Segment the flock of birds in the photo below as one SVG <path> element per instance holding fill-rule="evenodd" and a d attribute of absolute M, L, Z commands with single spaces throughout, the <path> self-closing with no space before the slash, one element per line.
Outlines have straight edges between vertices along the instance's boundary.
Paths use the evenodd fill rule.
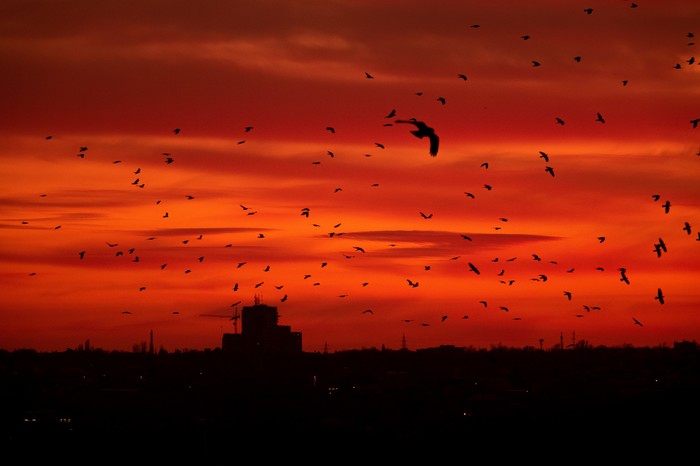
<path fill-rule="evenodd" d="M 425 151 L 430 158 L 436 158 L 441 149 L 438 131 L 426 122 L 415 118 L 397 118 L 396 108 L 384 116 L 390 121 L 387 126 L 395 124 L 407 126 L 409 134 L 419 140 L 415 144 L 423 144 L 416 150 Z M 141 262 L 138 248 L 134 247 L 119 249 L 120 242 L 106 242 L 108 248 L 115 249 L 114 256 L 129 256 L 133 262 Z M 556 176 L 548 152 L 540 151 L 538 156 L 545 161 L 544 173 L 552 177 Z M 659 259 L 668 251 L 666 243 L 660 236 L 654 243 L 653 252 Z M 669 214 L 671 207 L 670 201 L 662 198 L 659 194 L 651 195 L 652 202 L 660 202 L 661 213 Z M 129 182 L 142 190 L 146 185 L 142 178 L 141 167 L 132 172 L 135 178 Z M 505 268 L 496 274 L 500 283 L 506 286 L 512 286 L 517 280 L 505 277 Z M 629 286 L 632 282 L 625 267 L 618 267 L 619 281 Z M 504 312 L 511 312 L 510 306 L 499 304 L 493 305 L 487 300 L 480 300 L 479 304 L 485 308 L 492 306 Z M 482 267 L 467 260 L 466 272 L 482 276 Z M 352 253 L 342 253 L 346 259 L 354 258 L 353 254 L 367 254 L 365 247 L 355 245 Z M 546 282 L 551 278 L 540 270 L 532 276 L 531 281 Z M 667 299 L 660 286 L 653 297 L 660 305 L 664 305 Z M 170 151 L 163 151 L 163 163 L 170 165 L 177 161 Z M 256 215 L 259 211 L 240 203 L 240 207 L 246 216 Z M 343 232 L 336 230 L 342 225 L 338 222 L 328 234 L 329 238 L 343 236 Z M 583 304 L 581 309 L 587 313 L 601 309 L 598 305 Z M 89 152 L 86 145 L 78 147 L 78 157 L 84 160 Z M 681 228 L 691 237 L 694 232 L 690 222 L 686 220 Z M 300 215 L 311 221 L 311 208 L 305 207 L 300 209 Z M 89 258 L 90 250 L 82 250 L 77 252 L 78 259 L 83 261 Z M 598 111 L 592 121 L 605 125 L 607 120 Z M 571 290 L 561 290 L 562 296 L 568 301 L 572 301 L 574 294 Z M 413 289 L 419 287 L 419 281 L 406 277 L 406 284 Z M 174 128 L 172 132 L 173 137 L 183 138 L 182 128 Z M 552 118 L 555 125 L 566 125 L 563 118 L 556 116 Z M 432 219 L 433 214 L 420 211 L 419 215 L 426 220 Z M 461 234 L 461 238 L 470 242 L 474 241 L 473 234 Z M 690 120 L 691 128 L 697 128 L 700 122 L 700 118 Z M 538 254 L 530 254 L 531 261 L 539 262 L 543 260 Z M 232 290 L 235 294 L 243 288 L 237 282 L 232 285 Z M 253 290 L 264 286 L 265 280 L 255 281 Z M 456 78 L 465 81 L 469 80 L 465 73 L 456 73 Z M 246 134 L 254 130 L 254 126 L 245 126 L 242 131 Z M 375 313 L 373 309 L 365 309 L 360 312 L 370 316 Z M 335 134 L 336 128 L 328 125 L 325 129 L 330 134 Z M 290 297 L 285 293 L 278 300 L 284 304 Z M 247 265 L 248 261 L 242 260 L 235 267 L 239 269 Z M 165 270 L 169 265 L 165 261 L 158 266 L 158 270 Z M 220 316 L 234 319 L 238 316 L 226 312 Z M 377 79 L 374 74 L 365 72 L 364 77 L 368 79 Z M 163 220 L 171 217 L 169 210 L 161 213 Z M 201 255 L 195 258 L 197 263 L 205 262 L 205 256 Z M 439 322 L 445 322 L 448 318 L 448 314 L 441 314 Z M 633 325 L 644 326 L 641 321 L 633 317 Z M 532 60 L 532 66 L 538 67 L 543 65 L 540 61 Z M 138 292 L 146 292 L 149 288 L 145 285 L 138 288 Z M 303 281 L 312 278 L 312 274 L 303 273 Z M 600 236 L 596 238 L 601 244 L 606 241 L 606 236 Z M 329 265 L 329 260 L 324 260 L 320 265 L 323 269 Z M 482 162 L 481 168 L 488 170 L 489 166 L 488 162 Z M 447 102 L 443 96 L 436 99 L 443 105 Z M 475 199 L 474 193 L 465 191 L 467 197 Z M 269 272 L 272 267 L 268 264 L 261 272 Z M 285 285 L 277 284 L 274 289 L 281 291 Z M 328 156 L 334 158 L 335 154 L 331 149 L 327 151 Z M 202 234 L 191 239 L 196 241 L 204 239 Z M 236 308 L 243 302 L 237 301 L 230 305 Z M 690 65 L 694 64 L 695 60 L 691 57 L 686 61 Z M 484 189 L 491 190 L 493 185 L 483 184 Z M 265 233 L 258 233 L 259 240 L 266 238 Z M 233 242 L 222 246 L 226 248 L 234 248 Z M 195 200 L 195 196 L 185 195 L 186 200 Z M 518 257 L 512 257 L 503 262 L 514 262 Z M 187 274 L 192 273 L 192 266 L 183 271 Z M 430 322 L 423 321 L 420 326 L 431 326 Z M 585 9 L 585 14 L 593 14 L 593 9 Z M 531 35 L 522 35 L 522 40 L 529 40 Z M 414 319 L 402 319 L 404 323 L 414 322 Z M 132 310 L 123 310 L 122 314 L 132 314 Z M 461 319 L 469 319 L 469 314 L 462 314 Z M 572 274 L 575 268 L 571 267 L 565 271 Z M 696 240 L 700 242 L 700 232 L 696 232 Z M 146 241 L 155 241 L 157 237 L 151 236 Z M 585 313 L 577 313 L 576 318 L 584 317 Z M 500 217 L 502 223 L 508 222 L 508 218 Z M 190 238 L 182 241 L 183 245 L 188 245 Z M 377 147 L 384 149 L 384 144 L 376 143 Z M 459 260 L 461 256 L 454 256 L 451 260 Z M 521 320 L 522 316 L 515 316 L 513 320 Z M 313 286 L 319 286 L 320 282 L 313 281 Z M 575 61 L 580 62 L 582 57 L 576 56 Z M 247 140 L 241 139 L 237 144 L 243 144 Z M 629 81 L 623 80 L 623 86 L 627 86 Z M 54 136 L 46 136 L 46 140 L 52 140 Z M 693 33 L 687 33 L 688 38 L 694 37 Z M 115 165 L 123 162 L 120 160 L 114 160 Z M 425 265 L 425 271 L 430 270 L 430 265 Z M 499 262 L 499 258 L 494 258 L 491 262 Z M 557 265 L 557 261 L 550 261 L 552 265 Z M 367 286 L 369 282 L 363 282 L 362 287 Z M 636 4 L 632 2 L 631 7 L 636 8 Z M 673 68 L 681 68 L 679 63 Z M 157 199 L 156 204 L 160 205 L 161 201 Z M 343 189 L 336 188 L 335 193 Z M 54 229 L 61 229 L 60 224 Z M 604 271 L 602 266 L 597 270 Z M 338 295 L 344 298 L 347 294 Z M 478 24 L 472 28 L 480 28 Z M 172 311 L 174 315 L 180 311 Z M 314 227 L 321 226 L 314 223 Z M 36 272 L 29 274 L 35 276 Z"/>

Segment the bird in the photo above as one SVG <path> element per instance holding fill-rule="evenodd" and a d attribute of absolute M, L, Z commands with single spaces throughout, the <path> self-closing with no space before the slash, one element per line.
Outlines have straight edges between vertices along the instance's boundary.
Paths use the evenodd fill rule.
<path fill-rule="evenodd" d="M 253 128 L 253 126 L 248 126 L 244 127 L 244 132 L 250 132 Z"/>
<path fill-rule="evenodd" d="M 690 124 L 691 123 L 693 128 L 697 128 L 699 123 L 700 123 L 700 118 L 695 118 L 697 119 L 690 120 Z"/>
<path fill-rule="evenodd" d="M 587 8 L 583 10 L 586 14 L 592 14 L 593 10 L 592 8 Z"/>
<path fill-rule="evenodd" d="M 363 314 L 373 314 L 373 310 L 372 309 L 368 309 L 364 311 L 363 310 Z"/>
<path fill-rule="evenodd" d="M 440 102 L 443 105 L 447 104 L 446 103 L 446 99 L 443 97 L 438 97 L 436 100 Z"/>
<path fill-rule="evenodd" d="M 285 302 L 288 298 L 288 296 L 286 293 L 280 300 L 281 302 Z"/>
<path fill-rule="evenodd" d="M 536 254 L 532 254 L 532 256 L 533 260 L 537 261 L 541 261 L 541 258 Z"/>
<path fill-rule="evenodd" d="M 327 129 L 326 130 L 333 134 L 335 133 L 335 128 L 330 126 L 329 126 L 325 128 Z"/>
<path fill-rule="evenodd" d="M 473 194 L 469 192 L 465 192 L 466 195 L 471 198 L 475 198 L 474 194 Z"/>
<path fill-rule="evenodd" d="M 602 123 L 605 123 L 605 120 L 602 115 L 601 115 L 598 111 L 597 116 L 595 121 L 598 121 Z"/>
<path fill-rule="evenodd" d="M 659 301 L 660 304 L 665 304 L 664 297 L 663 293 L 660 287 L 659 289 L 658 287 L 657 294 L 655 297 L 655 299 Z"/>
<path fill-rule="evenodd" d="M 424 219 L 428 219 L 432 218 L 433 214 L 432 213 L 428 215 L 424 214 L 426 213 L 420 212 L 419 213 Z"/>
<path fill-rule="evenodd" d="M 380 148 L 383 149 L 386 147 L 382 144 L 380 143 L 376 143 L 375 141 L 375 145 Z"/>
<path fill-rule="evenodd" d="M 490 190 L 488 191 L 492 190 L 492 186 L 488 184 L 484 184 L 483 187 L 488 190 Z"/>
<path fill-rule="evenodd" d="M 486 308 L 488 306 L 487 301 L 482 301 L 484 300 L 480 301 L 479 302 Z"/>
<path fill-rule="evenodd" d="M 366 252 L 362 247 L 354 246 L 353 248 L 358 251 L 365 253 Z"/>
<path fill-rule="evenodd" d="M 528 40 L 532 37 L 528 35 L 524 35 L 520 37 L 524 40 Z"/>
<path fill-rule="evenodd" d="M 575 55 L 574 60 L 577 62 L 581 62 L 581 56 L 576 56 Z"/>
<path fill-rule="evenodd" d="M 397 110 L 396 109 L 392 109 L 385 117 L 386 118 L 392 118 L 397 114 Z"/>
<path fill-rule="evenodd" d="M 564 125 L 565 123 L 566 122 L 562 119 L 558 117 L 555 117 L 555 122 L 560 125 Z"/>
<path fill-rule="evenodd" d="M 571 300 L 572 298 L 572 293 L 568 291 L 564 291 L 563 294 L 568 298 L 566 299 Z"/>
<path fill-rule="evenodd" d="M 690 226 L 689 222 L 685 222 L 684 225 L 683 230 L 687 232 L 688 235 L 691 235 L 691 224 Z"/>
<path fill-rule="evenodd" d="M 80 253 L 79 251 L 79 256 L 81 260 L 85 258 L 84 257 L 86 253 L 86 251 L 81 251 Z"/>
<path fill-rule="evenodd" d="M 598 238 L 597 236 L 598 241 L 600 242 L 598 243 L 603 243 L 606 239 L 606 237 L 604 236 L 599 236 Z"/>
<path fill-rule="evenodd" d="M 653 193 L 652 198 L 654 201 L 658 201 L 659 200 L 661 196 L 658 194 L 654 194 Z"/>
<path fill-rule="evenodd" d="M 439 137 L 436 135 L 435 130 L 422 121 L 419 121 L 414 118 L 407 120 L 393 120 L 397 123 L 406 123 L 413 124 L 418 129 L 411 131 L 413 135 L 421 139 L 428 137 L 430 143 L 429 148 L 429 152 L 430 156 L 435 157 L 437 156 L 439 145 Z"/>
<path fill-rule="evenodd" d="M 554 176 L 554 171 L 552 167 L 550 166 L 546 166 L 545 168 L 545 172 L 549 173 L 553 178 Z"/>
<path fill-rule="evenodd" d="M 489 166 L 488 162 L 483 162 L 480 166 L 486 169 L 490 168 L 489 167 Z"/>
<path fill-rule="evenodd" d="M 374 76 L 367 72 L 365 72 L 365 77 L 368 79 L 373 79 L 374 77 Z"/>
<path fill-rule="evenodd" d="M 632 318 L 635 324 L 641 326 L 639 327 L 643 327 L 643 325 L 640 321 L 633 317 L 634 318 Z"/>
<path fill-rule="evenodd" d="M 671 204 L 670 201 L 667 200 L 662 206 L 662 207 L 667 215 L 669 213 Z"/>
<path fill-rule="evenodd" d="M 181 132 L 181 129 L 179 128 L 175 128 L 173 131 L 174 134 L 177 135 Z"/>
<path fill-rule="evenodd" d="M 544 159 L 546 161 L 544 162 L 549 162 L 549 158 L 548 154 L 542 151 L 539 151 L 540 156 L 539 157 Z"/>
<path fill-rule="evenodd" d="M 664 240 L 660 237 L 659 238 L 659 244 L 658 242 L 659 247 L 664 251 L 662 252 L 667 252 L 667 248 Z"/>
<path fill-rule="evenodd" d="M 541 66 L 541 63 L 537 61 L 532 60 L 534 61 L 531 62 L 533 67 L 537 67 Z"/>
<path fill-rule="evenodd" d="M 419 286 L 419 282 L 413 282 L 412 280 L 408 279 L 407 278 L 408 285 L 414 288 Z"/>
<path fill-rule="evenodd" d="M 465 81 L 467 80 L 467 76 L 464 74 L 457 74 L 457 77 Z"/>
<path fill-rule="evenodd" d="M 479 269 L 473 264 L 470 261 L 468 264 L 469 270 L 475 273 L 475 274 L 479 275 L 480 273 Z"/>
<path fill-rule="evenodd" d="M 629 285 L 631 283 L 626 275 L 626 269 L 624 268 L 620 268 L 617 270 L 619 270 L 621 274 L 620 281 L 621 281 Z"/>
<path fill-rule="evenodd" d="M 472 241 L 472 238 L 470 236 L 463 234 L 462 233 L 461 237 L 466 240 L 471 241 Z"/>

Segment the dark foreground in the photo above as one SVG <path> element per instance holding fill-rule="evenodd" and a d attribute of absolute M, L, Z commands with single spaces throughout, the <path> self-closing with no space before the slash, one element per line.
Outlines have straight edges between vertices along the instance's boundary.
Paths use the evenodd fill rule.
<path fill-rule="evenodd" d="M 700 351 L 694 343 L 670 348 L 597 348 L 550 351 L 507 349 L 472 351 L 450 348 L 415 351 L 355 351 L 327 354 L 305 353 L 292 357 L 226 355 L 217 350 L 158 354 L 94 351 L 39 353 L 31 351 L 0 352 L 0 445 L 3 450 L 29 456 L 130 456 L 219 458 L 254 452 L 269 458 L 289 455 L 309 459 L 333 450 L 333 458 L 379 451 L 394 458 L 428 452 L 488 453 L 493 459 L 518 452 L 531 458 L 567 446 L 582 455 L 606 445 L 638 452 L 652 448 L 668 450 L 667 461 L 700 438 Z"/>

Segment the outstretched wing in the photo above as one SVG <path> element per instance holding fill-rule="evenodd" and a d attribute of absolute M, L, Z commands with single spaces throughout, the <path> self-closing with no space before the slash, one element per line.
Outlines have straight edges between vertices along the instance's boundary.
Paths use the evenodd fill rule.
<path fill-rule="evenodd" d="M 430 143 L 429 152 L 432 157 L 434 157 L 437 155 L 439 143 L 439 137 L 434 134 L 430 134 L 429 139 Z"/>

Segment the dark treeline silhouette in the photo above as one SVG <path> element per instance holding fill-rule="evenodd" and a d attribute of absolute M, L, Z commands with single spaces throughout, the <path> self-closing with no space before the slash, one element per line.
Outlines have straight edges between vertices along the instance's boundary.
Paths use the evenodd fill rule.
<path fill-rule="evenodd" d="M 66 451 L 156 451 L 177 453 L 218 454 L 249 447 L 252 439 L 290 447 L 294 445 L 380 445 L 388 449 L 447 443 L 474 450 L 497 438 L 507 442 L 563 437 L 574 443 L 586 438 L 610 442 L 619 435 L 680 439 L 696 435 L 700 409 L 700 350 L 696 343 L 684 341 L 669 347 L 581 347 L 563 350 L 494 347 L 484 350 L 446 346 L 416 350 L 367 349 L 329 353 L 271 354 L 228 354 L 218 349 L 195 351 L 143 351 L 125 352 L 85 349 L 43 353 L 32 350 L 0 351 L 0 432 L 4 451 L 32 451 L 38 445 Z"/>

